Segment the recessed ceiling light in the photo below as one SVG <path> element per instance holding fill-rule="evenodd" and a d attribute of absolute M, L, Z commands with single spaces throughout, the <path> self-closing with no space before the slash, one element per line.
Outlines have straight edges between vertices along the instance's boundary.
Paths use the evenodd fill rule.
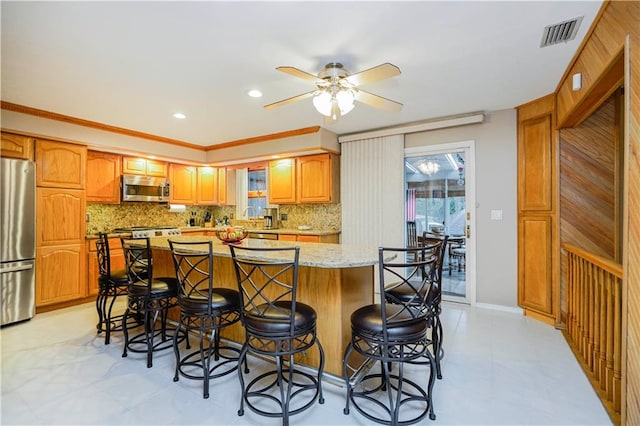
<path fill-rule="evenodd" d="M 262 92 L 256 89 L 253 89 L 249 91 L 248 94 L 250 97 L 257 98 L 262 97 Z"/>
<path fill-rule="evenodd" d="M 173 117 L 179 119 L 185 119 L 186 117 L 186 115 L 182 113 L 178 112 L 177 112 L 173 114 Z"/>

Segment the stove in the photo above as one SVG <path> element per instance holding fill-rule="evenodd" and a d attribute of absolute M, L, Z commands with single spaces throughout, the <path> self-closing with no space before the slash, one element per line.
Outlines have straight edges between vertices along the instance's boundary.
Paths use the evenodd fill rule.
<path fill-rule="evenodd" d="M 181 235 L 181 232 L 179 228 L 171 227 L 127 227 L 125 228 L 117 228 L 112 231 L 114 233 L 130 233 L 133 238 L 157 237 L 160 236 L 170 236 Z"/>

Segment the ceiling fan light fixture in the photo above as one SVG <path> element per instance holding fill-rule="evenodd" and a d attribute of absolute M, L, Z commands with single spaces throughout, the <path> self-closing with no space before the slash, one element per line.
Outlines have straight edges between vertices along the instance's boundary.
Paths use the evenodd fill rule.
<path fill-rule="evenodd" d="M 354 104 L 355 96 L 353 90 L 347 89 L 343 89 L 338 92 L 336 96 L 341 115 L 345 115 L 349 112 L 354 108 Z"/>
<path fill-rule="evenodd" d="M 325 116 L 331 116 L 332 104 L 332 98 L 331 94 L 324 90 L 320 90 L 314 95 L 313 100 L 313 104 L 317 111 L 321 114 Z"/>

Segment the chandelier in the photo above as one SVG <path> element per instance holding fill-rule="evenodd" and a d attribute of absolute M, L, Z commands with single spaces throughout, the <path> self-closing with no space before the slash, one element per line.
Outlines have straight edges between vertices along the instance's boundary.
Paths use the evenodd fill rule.
<path fill-rule="evenodd" d="M 436 173 L 440 170 L 440 166 L 438 163 L 428 160 L 430 161 L 424 161 L 418 164 L 417 166 L 418 168 L 422 173 L 430 176 Z"/>

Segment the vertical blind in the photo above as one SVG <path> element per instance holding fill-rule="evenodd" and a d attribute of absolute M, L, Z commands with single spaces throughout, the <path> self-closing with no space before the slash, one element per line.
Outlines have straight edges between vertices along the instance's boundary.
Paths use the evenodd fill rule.
<path fill-rule="evenodd" d="M 386 246 L 399 247 L 404 246 L 405 235 L 404 222 L 405 217 L 404 162 L 404 135 L 389 136 L 359 140 L 341 143 L 341 189 L 342 211 L 342 243 L 372 246 Z"/>

